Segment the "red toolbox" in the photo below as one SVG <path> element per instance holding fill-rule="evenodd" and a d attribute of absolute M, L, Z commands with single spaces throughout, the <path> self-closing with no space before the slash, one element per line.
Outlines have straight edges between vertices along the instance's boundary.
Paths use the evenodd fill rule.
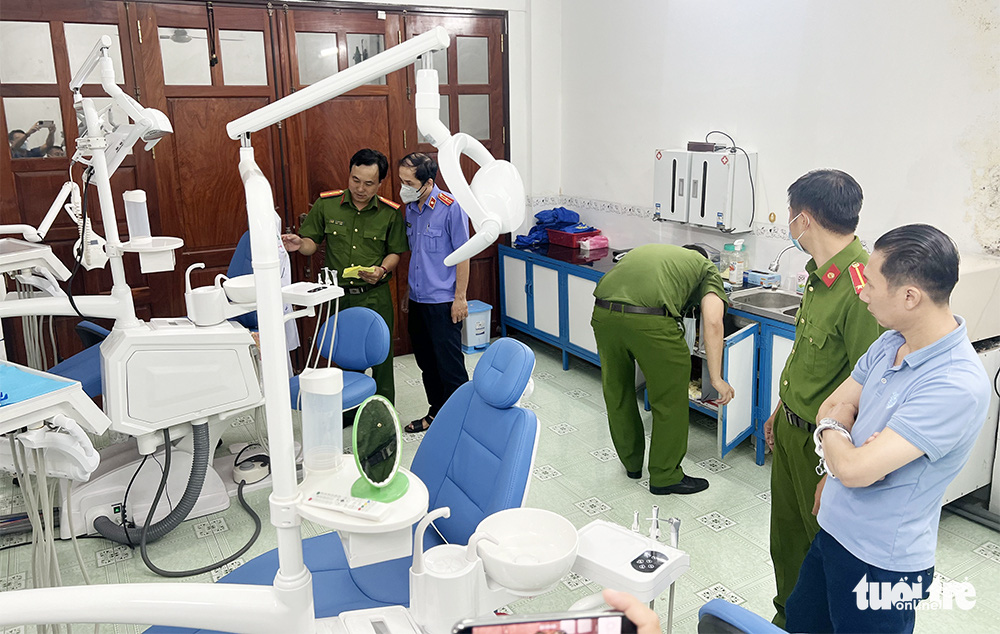
<path fill-rule="evenodd" d="M 571 248 L 579 248 L 579 242 L 584 239 L 595 236 L 600 235 L 601 231 L 597 230 L 575 233 L 566 232 L 552 229 L 547 229 L 548 238 L 550 243 Z"/>

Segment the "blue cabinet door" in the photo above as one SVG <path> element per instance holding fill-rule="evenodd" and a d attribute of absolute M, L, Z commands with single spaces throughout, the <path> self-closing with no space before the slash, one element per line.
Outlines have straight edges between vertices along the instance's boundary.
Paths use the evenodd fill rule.
<path fill-rule="evenodd" d="M 755 405 L 758 324 L 752 323 L 725 338 L 725 346 L 723 356 L 723 378 L 734 388 L 735 396 L 730 403 L 720 408 L 718 416 L 718 442 L 720 458 L 725 456 L 741 442 L 754 433 L 755 427 L 754 409 Z"/>

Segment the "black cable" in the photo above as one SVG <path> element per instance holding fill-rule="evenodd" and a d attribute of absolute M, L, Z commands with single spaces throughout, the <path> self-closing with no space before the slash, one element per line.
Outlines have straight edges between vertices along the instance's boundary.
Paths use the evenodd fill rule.
<path fill-rule="evenodd" d="M 998 380 L 1000 380 L 1000 368 L 999 366 L 993 381 L 994 390 L 999 398 L 1000 396 L 1000 386 L 998 386 Z"/>
<path fill-rule="evenodd" d="M 738 150 L 744 153 L 747 160 L 748 176 L 751 189 L 751 201 L 752 209 L 751 218 L 749 223 L 752 230 L 752 224 L 755 218 L 755 189 L 749 157 L 748 153 L 741 147 L 737 146 L 734 139 L 726 133 L 718 130 L 712 130 L 705 135 L 705 142 L 708 142 L 708 137 L 713 134 L 719 134 L 725 136 L 730 142 L 732 146 L 720 148 L 726 150 Z M 731 233 L 736 229 L 722 230 L 723 233 Z"/>
<path fill-rule="evenodd" d="M 122 502 L 120 515 L 121 525 L 123 528 L 127 529 L 127 501 L 130 490 L 139 472 L 149 458 L 149 453 L 143 457 L 143 458 L 133 475 L 128 484 Z M 127 541 L 130 548 L 134 548 L 134 544 L 132 544 L 129 535 L 129 531 L 125 531 Z"/>
<path fill-rule="evenodd" d="M 84 316 L 77 306 L 74 299 L 72 288 L 73 283 L 81 265 L 83 251 L 85 247 L 84 243 L 88 219 L 87 200 L 89 189 L 90 176 L 93 170 L 89 167 L 84 170 L 83 179 L 84 186 L 82 198 L 82 206 L 81 210 L 82 218 L 82 228 L 80 236 L 80 245 L 75 254 L 75 264 L 70 277 L 67 282 L 67 293 L 70 304 L 80 318 L 85 320 L 89 318 Z"/>
<path fill-rule="evenodd" d="M 248 551 L 258 538 L 262 528 L 262 524 L 260 518 L 244 499 L 243 490 L 246 481 L 241 482 L 237 491 L 239 502 L 252 518 L 255 525 L 254 533 L 245 545 L 232 555 L 219 562 L 197 569 L 182 571 L 170 571 L 161 569 L 154 565 L 149 558 L 146 547 L 146 538 L 153 514 L 165 489 L 171 461 L 169 430 L 163 430 L 165 444 L 164 469 L 159 486 L 153 500 L 150 510 L 142 529 L 140 541 L 140 553 L 144 562 L 151 571 L 163 577 L 174 578 L 193 576 L 210 572 L 235 560 Z"/>
<path fill-rule="evenodd" d="M 153 459 L 160 468 L 161 474 L 165 474 L 166 472 L 163 465 L 158 460 L 154 454 Z M 169 492 L 165 490 L 165 493 L 169 507 L 172 510 L 174 507 L 173 503 L 169 496 Z"/>

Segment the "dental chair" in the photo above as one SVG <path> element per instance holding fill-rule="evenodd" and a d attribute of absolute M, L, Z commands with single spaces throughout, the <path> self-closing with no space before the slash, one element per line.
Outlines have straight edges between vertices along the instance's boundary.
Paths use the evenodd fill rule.
<path fill-rule="evenodd" d="M 48 371 L 53 374 L 81 382 L 85 394 L 92 398 L 102 394 L 101 367 L 100 343 L 106 338 L 110 331 L 92 322 L 84 320 L 76 324 L 76 331 L 84 346 L 84 350 L 73 355 L 52 367 Z"/>
<path fill-rule="evenodd" d="M 425 550 L 445 542 L 465 545 L 479 523 L 487 516 L 504 509 L 522 506 L 526 498 L 539 434 L 539 425 L 534 412 L 515 406 L 528 383 L 534 364 L 534 354 L 525 344 L 505 337 L 491 345 L 477 364 L 473 378 L 450 396 L 424 437 L 409 469 L 425 483 L 429 493 L 429 510 L 447 506 L 452 510 L 449 518 L 436 520 L 423 538 Z M 332 617 L 344 611 L 396 605 L 409 606 L 409 572 L 412 556 L 349 569 L 339 536 L 333 532 L 303 540 L 304 561 L 312 574 L 316 618 Z M 221 579 L 220 583 L 270 585 L 278 569 L 277 551 L 273 550 L 250 561 Z M 209 631 L 159 627 L 148 629 L 146 633 L 205 634 Z"/>
<path fill-rule="evenodd" d="M 784 634 L 785 630 L 781 629 L 765 619 L 741 606 L 733 604 L 723 599 L 713 599 L 701 607 L 699 611 L 698 634 Z"/>
<path fill-rule="evenodd" d="M 366 398 L 376 394 L 376 381 L 366 374 L 365 370 L 384 361 L 388 355 L 391 342 L 389 330 L 384 320 L 376 311 L 363 307 L 352 307 L 340 311 L 335 333 L 334 321 L 338 317 L 330 317 L 319 329 L 315 344 L 320 355 L 343 370 L 342 410 L 347 411 L 359 406 Z M 298 410 L 299 376 L 290 378 L 290 392 L 292 408 Z"/>

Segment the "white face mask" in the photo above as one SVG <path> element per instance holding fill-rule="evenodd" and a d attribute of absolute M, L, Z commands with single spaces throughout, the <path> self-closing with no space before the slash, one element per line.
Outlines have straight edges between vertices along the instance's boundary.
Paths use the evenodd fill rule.
<path fill-rule="evenodd" d="M 400 188 L 400 199 L 405 203 L 417 202 L 420 198 L 420 189 L 404 184 Z"/>

